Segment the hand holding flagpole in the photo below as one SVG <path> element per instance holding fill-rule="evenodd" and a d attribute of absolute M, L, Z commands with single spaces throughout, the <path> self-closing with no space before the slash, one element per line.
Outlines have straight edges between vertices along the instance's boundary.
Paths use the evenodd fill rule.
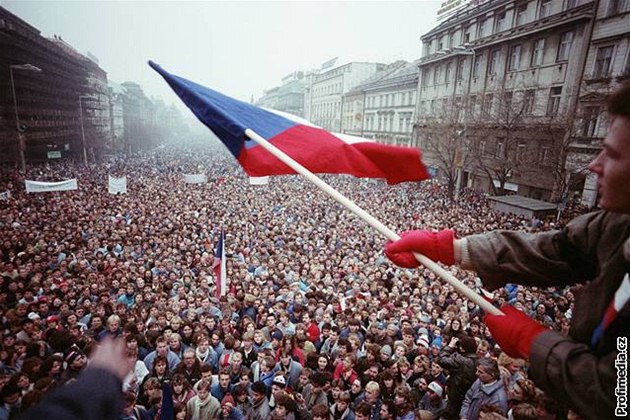
<path fill-rule="evenodd" d="M 329 195 L 336 201 L 351 211 L 391 241 L 400 240 L 400 236 L 346 197 L 282 151 L 252 130 L 246 128 L 245 133 L 247 136 L 273 155 Z M 465 285 L 446 270 L 432 260 L 421 254 L 413 252 L 413 254 L 420 263 L 454 287 L 458 292 L 474 302 L 482 309 L 488 313 L 495 315 L 503 315 L 503 313 L 480 295 Z"/>

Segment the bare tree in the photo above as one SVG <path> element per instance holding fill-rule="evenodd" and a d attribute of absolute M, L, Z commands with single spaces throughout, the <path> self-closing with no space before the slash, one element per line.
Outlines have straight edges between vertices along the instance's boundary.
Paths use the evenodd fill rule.
<path fill-rule="evenodd" d="M 456 195 L 456 191 L 459 176 L 469 165 L 471 161 L 466 138 L 467 127 L 460 103 L 450 103 L 445 100 L 440 104 L 440 110 L 432 109 L 430 115 L 424 118 L 425 123 L 416 127 L 416 134 L 419 139 L 419 143 L 426 161 L 438 168 L 440 177 L 444 180 L 447 186 L 449 196 L 452 200 Z"/>

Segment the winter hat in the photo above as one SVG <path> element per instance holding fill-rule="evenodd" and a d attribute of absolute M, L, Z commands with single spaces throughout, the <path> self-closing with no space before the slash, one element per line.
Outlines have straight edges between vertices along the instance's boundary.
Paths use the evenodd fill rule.
<path fill-rule="evenodd" d="M 431 344 L 433 346 L 437 346 L 435 347 L 441 348 L 443 343 L 442 342 L 442 337 L 440 336 L 436 337 L 435 337 Z"/>
<path fill-rule="evenodd" d="M 421 335 L 418 339 L 417 341 L 418 345 L 419 345 L 427 349 L 429 348 L 429 339 L 428 335 Z"/>
<path fill-rule="evenodd" d="M 272 384 L 274 384 L 283 388 L 286 387 L 286 381 L 284 377 L 285 376 L 279 375 L 277 376 L 275 376 L 272 382 Z"/>
<path fill-rule="evenodd" d="M 67 365 L 71 365 L 76 359 L 83 356 L 83 354 L 78 348 L 74 347 L 75 348 L 71 348 L 65 358 L 65 363 L 66 361 Z"/>
<path fill-rule="evenodd" d="M 33 321 L 42 319 L 41 318 L 40 315 L 34 312 L 30 312 L 27 317 L 29 317 L 27 318 Z"/>
<path fill-rule="evenodd" d="M 432 391 L 439 397 L 441 397 L 443 392 L 443 389 L 441 385 L 437 382 L 433 381 L 428 385 L 428 389 Z"/>
<path fill-rule="evenodd" d="M 224 407 L 228 405 L 229 404 L 233 407 L 235 406 L 235 402 L 234 399 L 231 394 L 227 394 L 222 400 L 221 403 L 221 407 Z"/>
<path fill-rule="evenodd" d="M 465 335 L 464 335 L 459 338 L 459 344 L 461 348 L 464 353 L 475 353 L 477 349 L 477 345 L 476 340 L 472 337 Z"/>
<path fill-rule="evenodd" d="M 389 357 L 391 357 L 392 353 L 392 350 L 390 346 L 386 344 L 386 345 L 383 346 L 380 351 L 381 354 L 386 355 Z"/>

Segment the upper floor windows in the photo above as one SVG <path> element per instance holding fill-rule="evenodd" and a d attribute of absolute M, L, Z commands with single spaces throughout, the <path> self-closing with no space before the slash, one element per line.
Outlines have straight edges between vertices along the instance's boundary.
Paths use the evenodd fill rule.
<path fill-rule="evenodd" d="M 545 38 L 541 38 L 533 42 L 533 46 L 531 62 L 531 66 L 538 66 L 543 64 L 545 47 Z"/>
<path fill-rule="evenodd" d="M 557 58 L 556 61 L 565 61 L 569 59 L 569 57 L 573 40 L 573 32 L 569 31 L 562 34 L 560 38 L 560 42 L 558 48 Z"/>
<path fill-rule="evenodd" d="M 541 0 L 540 8 L 539 13 L 539 18 L 543 18 L 547 17 L 551 15 L 551 12 L 552 0 Z"/>

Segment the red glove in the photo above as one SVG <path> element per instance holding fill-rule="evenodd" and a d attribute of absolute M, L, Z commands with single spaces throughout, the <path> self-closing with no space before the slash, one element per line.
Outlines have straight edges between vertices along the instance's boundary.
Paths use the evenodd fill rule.
<path fill-rule="evenodd" d="M 412 253 L 417 252 L 433 260 L 449 265 L 455 264 L 454 247 L 454 230 L 447 229 L 437 232 L 433 232 L 425 230 L 416 230 L 403 233 L 398 241 L 394 242 L 388 241 L 385 248 L 385 253 L 390 260 L 399 266 L 409 268 L 414 268 L 420 265 Z"/>
<path fill-rule="evenodd" d="M 485 318 L 485 323 L 491 331 L 493 337 L 497 342 L 503 351 L 508 355 L 516 358 L 529 359 L 532 344 L 535 338 L 541 333 L 548 330 L 546 327 L 533 320 L 522 312 L 509 305 L 505 305 L 500 308 L 505 315 L 494 315 L 488 314 Z"/>

